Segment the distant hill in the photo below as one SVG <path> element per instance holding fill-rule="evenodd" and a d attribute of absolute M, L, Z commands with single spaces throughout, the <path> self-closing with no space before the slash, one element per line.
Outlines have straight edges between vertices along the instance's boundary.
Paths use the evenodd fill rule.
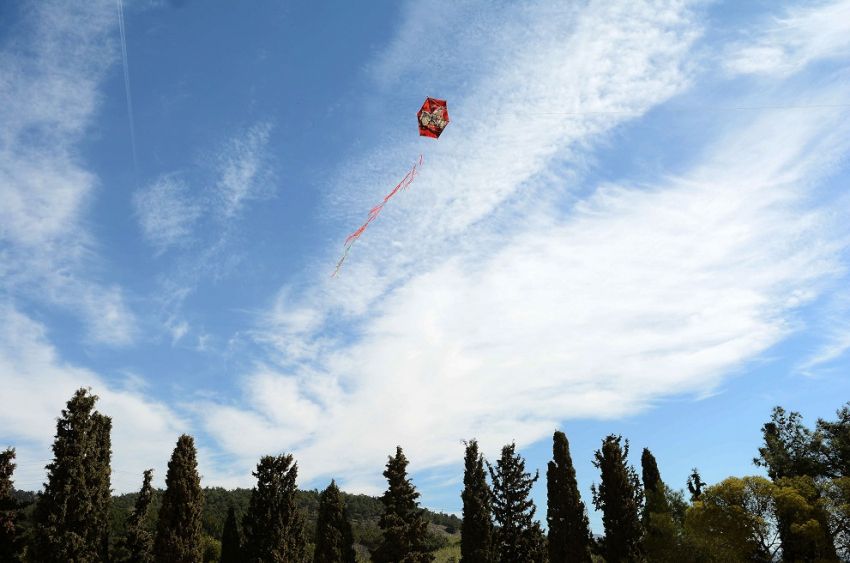
<path fill-rule="evenodd" d="M 379 544 L 381 537 L 378 521 L 383 511 L 383 506 L 378 498 L 366 495 L 355 495 L 343 493 L 349 517 L 351 521 L 355 543 L 362 547 L 358 551 L 372 550 Z M 229 507 L 234 507 L 240 519 L 247 509 L 252 489 L 240 489 L 228 490 L 218 487 L 204 488 L 205 501 L 203 516 L 203 527 L 206 534 L 216 540 L 220 539 Z M 425 510 L 426 517 L 431 524 L 429 531 L 430 543 L 435 551 L 458 542 L 461 520 L 457 516 Z M 134 506 L 138 492 L 113 496 L 111 522 L 112 537 L 113 541 L 123 534 L 127 518 Z M 306 519 L 308 542 L 314 543 L 319 500 L 319 490 L 298 491 L 297 502 Z M 29 528 L 37 493 L 26 491 L 14 491 L 15 498 L 21 505 L 25 505 L 22 527 Z M 153 531 L 161 502 L 163 490 L 155 490 L 152 504 L 148 514 L 147 526 Z"/>

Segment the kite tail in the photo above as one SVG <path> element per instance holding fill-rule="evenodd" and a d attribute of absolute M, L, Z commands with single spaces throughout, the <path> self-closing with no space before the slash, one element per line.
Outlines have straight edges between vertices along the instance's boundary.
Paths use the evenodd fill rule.
<path fill-rule="evenodd" d="M 356 241 L 363 233 L 371 222 L 377 218 L 384 206 L 397 192 L 406 190 L 415 178 L 423 162 L 423 157 L 420 153 L 418 160 L 397 185 L 385 196 L 381 202 L 370 210 L 366 221 L 356 230 L 347 237 L 344 243 L 344 252 L 339 260 L 331 277 L 336 277 L 342 266 L 351 248 Z"/>

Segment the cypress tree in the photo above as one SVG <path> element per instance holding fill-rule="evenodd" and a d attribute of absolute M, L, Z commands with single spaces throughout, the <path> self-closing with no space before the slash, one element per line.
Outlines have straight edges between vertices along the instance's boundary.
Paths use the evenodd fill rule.
<path fill-rule="evenodd" d="M 669 506 L 666 499 L 665 492 L 665 486 L 661 478 L 656 459 L 648 448 L 644 448 L 641 456 L 642 482 L 646 500 L 644 508 L 644 513 L 669 513 Z"/>
<path fill-rule="evenodd" d="M 168 465 L 166 477 L 166 487 L 159 513 L 154 544 L 154 558 L 157 563 L 196 563 L 202 560 L 202 524 L 203 494 L 197 469 L 197 457 L 193 437 L 184 434 L 180 436 Z"/>
<path fill-rule="evenodd" d="M 539 472 L 532 476 L 525 471 L 525 461 L 515 450 L 515 443 L 503 447 L 495 469 L 488 464 L 488 468 L 492 479 L 493 492 L 492 509 L 497 528 L 494 534 L 495 555 L 499 561 L 534 562 L 546 553 L 541 553 L 539 528 L 533 520 L 536 509 L 530 497 L 531 489 L 539 477 Z"/>
<path fill-rule="evenodd" d="M 306 544 L 303 519 L 295 504 L 297 467 L 292 455 L 263 456 L 253 474 L 257 479 L 257 486 L 253 489 L 250 500 L 248 510 L 243 519 L 244 544 L 243 549 L 243 560 L 253 563 L 301 563 L 306 558 Z"/>
<path fill-rule="evenodd" d="M 351 526 L 345 513 L 345 507 L 339 490 L 333 479 L 330 484 L 320 495 L 318 513 L 316 546 L 313 559 L 314 563 L 355 563 L 356 556 L 353 546 L 353 538 Z"/>
<path fill-rule="evenodd" d="M 640 518 L 642 499 L 641 485 L 634 468 L 628 466 L 626 461 L 629 450 L 628 440 L 621 446 L 622 436 L 610 435 L 603 440 L 602 448 L 595 452 L 593 465 L 601 471 L 601 485 L 593 487 L 593 500 L 595 507 L 603 512 L 603 522 L 605 534 L 602 544 L 605 560 L 611 563 L 643 561 L 643 554 L 641 545 L 643 533 Z"/>
<path fill-rule="evenodd" d="M 401 447 L 397 447 L 395 456 L 390 456 L 383 475 L 388 479 L 388 488 L 381 498 L 385 510 L 378 523 L 384 535 L 381 543 L 372 557 L 376 563 L 430 563 L 433 559 L 426 546 L 427 532 L 427 523 L 417 501 L 419 494 L 407 476 L 406 468 L 409 462 L 404 455 Z"/>
<path fill-rule="evenodd" d="M 57 422 L 57 430 L 53 446 L 54 461 L 47 465 L 47 483 L 37 502 L 35 513 L 35 528 L 32 546 L 34 560 L 46 563 L 66 563 L 70 561 L 96 561 L 108 557 L 106 550 L 108 544 L 107 529 L 104 524 L 108 514 L 110 497 L 109 482 L 109 445 L 110 419 L 92 410 L 98 398 L 85 389 L 79 389 L 69 401 Z"/>
<path fill-rule="evenodd" d="M 473 439 L 466 444 L 465 455 L 464 486 L 462 494 L 463 508 L 463 516 L 461 524 L 461 562 L 466 563 L 489 563 L 493 561 L 492 550 L 492 531 L 491 498 L 492 494 L 486 480 L 483 455 L 480 454 L 477 441 Z"/>
<path fill-rule="evenodd" d="M 151 563 L 153 559 L 152 547 L 153 543 L 153 535 L 145 528 L 145 521 L 153 496 L 153 490 L 151 484 L 153 469 L 148 469 L 143 472 L 143 484 L 135 503 L 133 511 L 127 519 L 126 529 L 122 544 L 125 553 L 124 562 L 129 563 Z"/>
<path fill-rule="evenodd" d="M 651 561 L 675 563 L 682 560 L 684 553 L 680 548 L 683 531 L 680 524 L 674 519 L 667 497 L 667 488 L 662 480 L 655 458 L 648 448 L 644 448 L 641 458 L 642 478 L 645 500 L 642 522 L 645 531 L 644 542 L 644 551 L 647 557 Z"/>
<path fill-rule="evenodd" d="M 95 412 L 92 416 L 92 453 L 89 464 L 88 488 L 92 495 L 93 509 L 90 531 L 90 542 L 98 547 L 100 561 L 110 561 L 110 556 L 109 552 L 110 544 L 109 534 L 110 530 L 110 510 L 112 491 L 110 486 L 111 466 L 111 419 Z"/>
<path fill-rule="evenodd" d="M 548 463 L 547 474 L 547 494 L 548 506 L 547 513 L 548 531 L 548 550 L 551 563 L 560 563 L 571 562 L 589 563 L 591 559 L 590 551 L 591 539 L 588 516 L 584 504 L 581 500 L 567 438 L 563 432 L 555 431 L 553 438 L 553 460 Z"/>
<path fill-rule="evenodd" d="M 18 532 L 16 519 L 18 506 L 12 495 L 13 489 L 12 476 L 16 467 L 14 461 L 16 454 L 14 448 L 8 448 L 0 453 L 0 561 L 13 563 L 19 560 L 20 541 L 18 537 Z"/>
<path fill-rule="evenodd" d="M 230 506 L 223 530 L 221 541 L 221 556 L 220 563 L 240 563 L 242 560 L 242 543 L 234 507 Z"/>

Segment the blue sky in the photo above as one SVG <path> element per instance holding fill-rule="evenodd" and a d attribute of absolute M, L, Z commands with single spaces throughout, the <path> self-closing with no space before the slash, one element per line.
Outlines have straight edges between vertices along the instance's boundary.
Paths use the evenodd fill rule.
<path fill-rule="evenodd" d="M 250 470 L 261 454 L 295 452 L 303 487 L 323 487 L 333 476 L 350 492 L 381 492 L 383 464 L 397 443 L 405 448 L 425 506 L 458 512 L 463 440 L 477 436 L 490 460 L 515 439 L 531 468 L 545 469 L 555 428 L 567 431 L 586 503 L 596 475 L 590 461 L 605 434 L 620 433 L 631 440 L 634 463 L 645 446 L 657 454 L 664 479 L 677 489 L 696 465 L 710 483 L 732 474 L 752 474 L 760 427 L 777 403 L 813 419 L 829 416 L 848 399 L 849 293 L 850 2 L 695 2 L 667 0 L 615 2 L 254 2 L 249 5 L 186 0 L 124 2 L 127 64 L 123 64 L 116 2 L 0 4 L 0 379 L 6 407 L 0 413 L 0 441 L 18 447 L 18 486 L 38 488 L 59 412 L 75 388 L 90 385 L 114 420 L 114 488 L 122 492 L 137 488 L 143 468 L 154 467 L 159 484 L 178 433 L 196 436 L 206 485 L 251 486 Z M 395 197 L 352 250 L 339 278 L 330 277 L 345 238 L 422 154 L 425 163 L 411 188 Z M 414 115 L 426 96 L 447 99 L 452 122 L 439 140 L 418 137 Z M 544 480 L 535 493 L 544 518 Z"/>

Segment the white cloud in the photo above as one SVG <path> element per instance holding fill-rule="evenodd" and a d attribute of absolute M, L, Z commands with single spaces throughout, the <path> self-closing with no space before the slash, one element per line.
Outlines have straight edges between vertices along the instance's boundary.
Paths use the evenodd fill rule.
<path fill-rule="evenodd" d="M 78 150 L 100 101 L 96 89 L 113 60 L 111 35 L 116 6 L 105 0 L 72 5 L 62 2 L 41 2 L 23 11 L 24 17 L 0 54 L 0 169 L 0 249 L 5 262 L 0 271 L 2 289 L 10 295 L 23 294 L 29 298 L 75 311 L 86 323 L 90 340 L 112 344 L 125 344 L 132 339 L 134 320 L 118 287 L 105 287 L 88 273 L 97 262 L 95 244 L 82 220 L 98 184 L 97 178 L 83 166 Z"/>
<path fill-rule="evenodd" d="M 268 164 L 269 157 L 266 150 L 271 128 L 268 123 L 260 123 L 253 126 L 244 133 L 229 140 L 215 157 L 217 171 L 219 178 L 216 184 L 217 201 L 213 202 L 215 206 L 227 219 L 238 213 L 247 201 L 266 198 L 273 194 L 272 176 Z"/>
<path fill-rule="evenodd" d="M 0 441 L 17 446 L 19 466 L 14 478 L 19 487 L 35 489 L 44 478 L 44 464 L 51 458 L 50 444 L 55 433 L 55 420 L 75 390 L 81 387 L 90 387 L 100 398 L 96 409 L 112 418 L 113 477 L 111 486 L 119 492 L 127 492 L 140 487 L 142 470 L 153 466 L 157 472 L 157 482 L 162 483 L 167 462 L 178 435 L 187 429 L 187 424 L 168 407 L 143 395 L 132 381 L 126 388 L 107 383 L 101 375 L 62 361 L 49 341 L 45 327 L 8 304 L 2 304 L 0 310 L 0 384 L 4 390 L 5 405 L 0 414 Z"/>
<path fill-rule="evenodd" d="M 133 201 L 141 229 L 146 239 L 161 253 L 173 246 L 187 243 L 190 239 L 193 226 L 202 214 L 202 207 L 190 198 L 187 184 L 176 175 L 164 175 L 147 187 L 134 194 Z"/>
<path fill-rule="evenodd" d="M 818 60 L 844 58 L 850 55 L 850 0 L 832 0 L 787 8 L 785 15 L 775 20 L 759 32 L 755 39 L 733 44 L 726 53 L 726 68 L 735 74 L 764 74 L 787 76 Z"/>
<path fill-rule="evenodd" d="M 457 462 L 462 454 L 458 439 L 477 436 L 488 453 L 514 438 L 521 445 L 546 437 L 560 420 L 579 417 L 616 417 L 643 409 L 662 396 L 713 391 L 728 375 L 788 335 L 799 323 L 794 312 L 817 296 L 824 282 L 844 271 L 837 250 L 846 247 L 848 232 L 809 200 L 810 189 L 834 168 L 850 141 L 848 114 L 825 109 L 777 116 L 775 112 L 756 112 L 731 119 L 685 173 L 644 184 L 582 186 L 592 192 L 573 204 L 584 164 L 595 145 L 620 123 L 663 102 L 690 84 L 685 62 L 698 31 L 686 4 L 678 2 L 594 3 L 557 15 L 531 7 L 540 25 L 511 26 L 517 13 L 499 12 L 503 26 L 477 32 L 512 40 L 460 51 L 440 69 L 481 59 L 495 72 L 473 67 L 463 84 L 468 96 L 453 98 L 453 127 L 426 154 L 426 165 L 413 187 L 389 207 L 351 254 L 341 277 L 328 283 L 325 273 L 300 296 L 286 287 L 264 318 L 259 340 L 272 346 L 286 372 L 246 378 L 243 403 L 203 407 L 206 428 L 225 450 L 245 459 L 265 450 L 295 450 L 305 478 L 331 474 L 349 487 L 375 488 L 381 464 L 396 443 L 404 446 L 416 469 Z M 387 179 L 345 168 L 344 192 L 333 202 L 359 209 Z M 379 148 L 363 169 L 391 169 L 421 146 L 393 141 Z M 841 83 L 822 85 L 805 100 L 826 105 L 848 95 Z M 285 406 L 271 407 L 268 395 L 278 384 Z M 493 121 L 493 108 L 523 108 Z M 405 73 L 388 63 L 378 74 L 399 77 Z M 411 6 L 411 19 L 424 7 Z M 299 426 L 302 419 L 320 424 Z"/>

